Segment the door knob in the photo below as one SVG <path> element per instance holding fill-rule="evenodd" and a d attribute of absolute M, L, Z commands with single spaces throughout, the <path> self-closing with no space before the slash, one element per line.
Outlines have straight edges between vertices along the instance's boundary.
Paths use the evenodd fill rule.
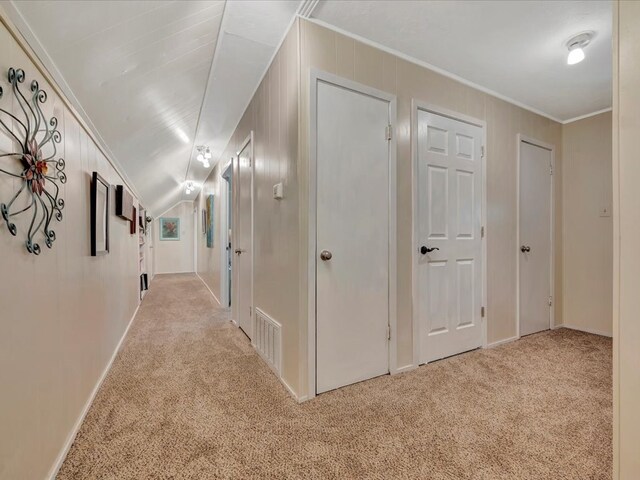
<path fill-rule="evenodd" d="M 324 261 L 327 261 L 331 259 L 332 258 L 332 254 L 330 251 L 326 250 L 322 250 L 320 254 L 320 258 Z"/>
<path fill-rule="evenodd" d="M 527 253 L 531 251 L 531 248 L 529 246 L 523 245 L 522 245 L 520 249 L 522 253 Z"/>
<path fill-rule="evenodd" d="M 241 249 L 235 249 L 235 253 L 236 255 L 240 255 L 240 254 L 245 252 L 247 250 Z"/>
<path fill-rule="evenodd" d="M 421 246 L 420 251 L 423 255 L 439 249 L 438 247 L 429 248 L 426 246 Z"/>

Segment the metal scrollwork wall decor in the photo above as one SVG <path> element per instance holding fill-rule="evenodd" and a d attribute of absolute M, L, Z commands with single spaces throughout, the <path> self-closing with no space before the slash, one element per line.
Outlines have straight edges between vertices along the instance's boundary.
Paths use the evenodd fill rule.
<path fill-rule="evenodd" d="M 37 81 L 33 80 L 30 85 L 30 94 L 24 95 L 19 86 L 26 80 L 24 70 L 9 68 L 8 77 L 15 99 L 22 113 L 15 114 L 0 108 L 0 129 L 13 139 L 21 151 L 0 154 L 0 172 L 22 180 L 14 196 L 6 203 L 0 203 L 0 211 L 10 233 L 16 237 L 18 229 L 11 219 L 20 215 L 31 216 L 25 244 L 28 251 L 36 255 L 40 255 L 41 249 L 36 237 L 40 232 L 44 237 L 45 246 L 51 248 L 57 236 L 51 227 L 53 218 L 60 222 L 63 217 L 64 200 L 60 196 L 60 184 L 66 183 L 65 160 L 57 157 L 57 144 L 61 143 L 62 137 L 57 128 L 58 121 L 55 116 L 47 120 L 40 106 L 47 101 L 47 93 L 40 88 Z M 12 160 L 11 165 L 6 165 L 7 160 Z M 4 94 L 0 86 L 0 98 Z"/>

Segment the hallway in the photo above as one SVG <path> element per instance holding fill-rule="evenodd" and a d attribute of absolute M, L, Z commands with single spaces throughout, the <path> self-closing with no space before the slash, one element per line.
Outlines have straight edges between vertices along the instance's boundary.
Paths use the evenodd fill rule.
<path fill-rule="evenodd" d="M 386 376 L 324 394 L 307 403 L 296 404 L 242 334 L 230 323 L 228 311 L 218 308 L 202 282 L 194 274 L 157 275 L 59 473 L 58 479 L 223 478 L 312 478 L 547 479 L 611 479 L 611 339 L 564 329 L 539 334 L 493 349 L 481 350 L 440 361 L 393 378 Z"/>

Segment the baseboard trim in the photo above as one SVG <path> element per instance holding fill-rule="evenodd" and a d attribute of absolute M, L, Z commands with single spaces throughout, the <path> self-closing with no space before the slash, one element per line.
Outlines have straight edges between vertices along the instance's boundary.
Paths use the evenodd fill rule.
<path fill-rule="evenodd" d="M 296 392 L 293 389 L 286 381 L 282 376 L 279 376 L 278 378 L 288 392 L 293 398 L 297 403 L 301 403 L 307 400 L 307 396 L 298 396 Z"/>
<path fill-rule="evenodd" d="M 141 305 L 138 304 L 111 357 L 89 397 L 83 409 L 66 440 L 47 477 L 51 480 L 55 479 L 70 449 L 73 444 L 81 426 L 102 384 L 111 368 L 114 361 L 117 356 Z"/>
<path fill-rule="evenodd" d="M 156 276 L 157 275 L 163 275 L 182 274 L 190 274 L 197 273 L 192 270 L 187 270 L 185 271 L 179 271 L 161 272 L 157 272 Z"/>
<path fill-rule="evenodd" d="M 403 366 L 395 369 L 395 370 L 390 372 L 391 375 L 396 375 L 402 373 L 408 372 L 414 370 L 418 368 L 418 366 L 414 364 L 410 364 Z"/>
<path fill-rule="evenodd" d="M 559 325 L 555 328 L 565 328 L 592 334 L 607 337 L 612 339 L 612 334 L 607 332 L 602 331 L 597 329 L 586 328 L 564 323 L 566 324 Z"/>
<path fill-rule="evenodd" d="M 521 337 L 515 336 L 512 337 L 500 340 L 490 343 L 485 347 L 483 348 L 492 348 L 508 343 L 510 343 L 519 339 Z"/>
<path fill-rule="evenodd" d="M 199 278 L 210 293 L 219 306 L 221 306 L 221 304 L 220 302 L 216 296 L 207 284 L 197 272 L 196 271 L 196 276 Z"/>

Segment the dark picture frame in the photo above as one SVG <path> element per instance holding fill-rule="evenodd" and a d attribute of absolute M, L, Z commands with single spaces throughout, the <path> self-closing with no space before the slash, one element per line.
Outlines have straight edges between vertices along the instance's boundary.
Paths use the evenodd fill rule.
<path fill-rule="evenodd" d="M 95 171 L 92 175 L 91 192 L 91 256 L 97 256 L 109 254 L 109 216 L 110 194 L 110 184 Z"/>
<path fill-rule="evenodd" d="M 136 207 L 132 207 L 132 219 L 130 222 L 130 234 L 133 235 L 138 232 L 137 231 L 137 219 L 138 219 Z"/>

